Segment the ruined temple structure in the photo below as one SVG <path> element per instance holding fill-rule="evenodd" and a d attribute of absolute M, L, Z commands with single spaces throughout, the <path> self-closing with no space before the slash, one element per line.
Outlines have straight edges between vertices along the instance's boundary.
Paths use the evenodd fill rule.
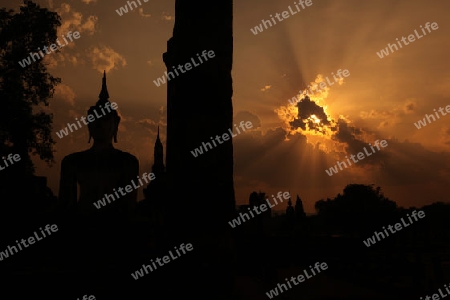
<path fill-rule="evenodd" d="M 233 179 L 233 148 L 231 139 L 197 157 L 192 156 L 191 151 L 198 147 L 204 142 L 211 142 L 210 138 L 227 132 L 232 126 L 232 80 L 231 76 L 233 47 L 232 24 L 232 0 L 213 1 L 197 0 L 194 1 L 176 1 L 174 34 L 167 44 L 167 52 L 162 56 L 169 72 L 179 65 L 185 65 L 204 51 L 214 51 L 214 57 L 169 81 L 167 86 L 168 90 L 167 101 L 167 153 L 166 166 L 174 213 L 179 218 L 186 218 L 190 220 L 188 225 L 199 230 L 210 230 L 210 234 L 220 227 L 226 227 L 235 206 Z M 191 231 L 190 227 L 185 230 Z"/>
<path fill-rule="evenodd" d="M 288 206 L 286 210 L 286 217 L 290 219 L 295 217 L 295 211 L 293 206 L 292 205 L 292 201 L 290 197 L 288 201 Z"/>
<path fill-rule="evenodd" d="M 169 200 L 167 196 L 167 177 L 165 169 L 164 160 L 163 145 L 160 138 L 160 130 L 158 125 L 158 132 L 154 147 L 154 162 L 152 168 L 152 173 L 155 174 L 155 179 L 151 181 L 143 191 L 145 198 L 140 204 L 140 205 L 146 216 L 150 219 L 151 223 L 159 228 L 165 225 L 164 219 L 165 211 L 165 204 Z"/>
<path fill-rule="evenodd" d="M 306 219 L 306 213 L 304 211 L 303 203 L 300 197 L 297 194 L 297 197 L 295 207 L 295 214 L 297 219 L 302 220 Z"/>
<path fill-rule="evenodd" d="M 196 61 L 204 51 L 213 51 L 214 56 L 201 64 L 193 65 L 191 69 L 169 80 L 167 86 L 167 148 L 166 167 L 170 202 L 166 202 L 169 219 L 167 223 L 171 226 L 171 237 L 175 240 L 193 243 L 197 259 L 186 268 L 197 268 L 200 275 L 185 274 L 192 283 L 186 282 L 186 288 L 193 288 L 196 284 L 202 284 L 196 290 L 215 298 L 221 298 L 228 290 L 229 281 L 233 279 L 231 275 L 231 235 L 228 223 L 235 211 L 235 202 L 233 176 L 233 146 L 230 140 L 196 157 L 191 154 L 192 150 L 233 128 L 232 90 L 232 79 L 231 75 L 233 47 L 233 9 L 232 0 L 207 1 L 203 0 L 175 0 L 175 23 L 172 37 L 167 44 L 167 52 L 162 55 L 168 72 L 173 71 L 175 67 Z M 209 293 L 203 286 L 208 286 Z"/>

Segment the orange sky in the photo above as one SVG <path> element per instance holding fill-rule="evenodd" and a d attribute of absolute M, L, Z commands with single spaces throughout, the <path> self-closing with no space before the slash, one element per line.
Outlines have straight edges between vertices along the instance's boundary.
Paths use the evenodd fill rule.
<path fill-rule="evenodd" d="M 255 36 L 250 30 L 272 14 L 286 10 L 295 1 L 247 0 L 234 3 L 234 61 L 233 70 L 234 92 L 233 101 L 235 122 L 250 120 L 258 128 L 234 138 L 236 199 L 238 204 L 247 203 L 249 194 L 254 190 L 261 190 L 271 195 L 284 190 L 301 196 L 307 212 L 314 212 L 314 204 L 318 199 L 335 196 L 348 183 L 373 183 L 382 187 L 388 197 L 403 206 L 422 205 L 436 201 L 448 201 L 445 188 L 450 182 L 450 116 L 445 116 L 419 130 L 413 125 L 427 113 L 450 104 L 450 63 L 447 52 L 450 21 L 446 15 L 450 10 L 450 1 L 401 1 L 313 0 L 313 5 Z M 52 75 L 63 78 L 49 107 L 54 114 L 54 133 L 86 113 L 87 109 L 96 102 L 101 85 L 101 72 L 106 69 L 110 101 L 117 102 L 122 119 L 116 147 L 139 157 L 141 173 L 150 171 L 157 124 L 162 125 L 162 139 L 165 144 L 166 85 L 157 87 L 152 83 L 166 71 L 161 58 L 174 26 L 174 1 L 152 0 L 119 17 L 115 10 L 126 4 L 124 0 L 76 0 L 70 1 L 47 0 L 35 2 L 59 12 L 62 18 L 61 35 L 70 30 L 80 32 L 81 37 L 58 52 L 45 57 Z M 350 74 L 341 85 L 335 84 L 325 94 L 313 99 L 338 126 L 337 131 L 319 134 L 298 129 L 294 132 L 289 125 L 299 110 L 287 102 L 320 75 L 331 78 L 338 69 L 348 69 Z M 36 159 L 37 174 L 48 176 L 49 185 L 57 195 L 61 159 L 67 154 L 89 148 L 86 127 L 62 139 L 54 135 L 56 143 L 55 164 L 50 168 Z M 362 146 L 377 140 L 388 140 L 388 146 L 372 156 L 330 177 L 324 172 L 347 155 L 363 151 Z M 381 59 L 375 54 L 397 39 L 412 34 L 427 22 L 438 22 L 439 29 Z M 5 0 L 1 5 L 17 10 L 17 1 Z"/>

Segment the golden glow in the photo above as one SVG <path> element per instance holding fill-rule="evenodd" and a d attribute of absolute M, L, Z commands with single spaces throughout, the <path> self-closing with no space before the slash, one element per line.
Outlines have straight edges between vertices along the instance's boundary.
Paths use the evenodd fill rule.
<path fill-rule="evenodd" d="M 311 115 L 309 119 L 314 122 L 318 124 L 322 123 L 321 122 L 321 120 L 314 115 Z"/>
<path fill-rule="evenodd" d="M 297 104 L 291 104 L 287 101 L 287 106 L 281 106 L 275 110 L 278 116 L 284 123 L 284 129 L 292 135 L 299 133 L 305 135 L 308 143 L 314 145 L 323 151 L 328 153 L 335 150 L 340 147 L 337 142 L 331 139 L 333 134 L 332 127 L 336 125 L 333 120 L 332 114 L 328 109 L 325 99 L 328 97 L 330 88 L 327 86 L 322 90 L 317 90 L 318 86 L 321 82 L 325 82 L 325 80 L 321 74 L 318 74 L 314 82 L 310 82 L 310 86 L 313 93 L 305 89 L 302 94 L 298 94 L 299 101 L 307 95 L 308 95 L 311 101 L 315 102 L 318 106 L 322 107 L 327 119 L 330 124 L 323 123 L 327 120 L 322 120 L 314 114 L 303 120 L 305 131 L 301 128 L 292 128 L 290 122 L 292 122 L 297 118 L 299 113 Z M 340 80 L 339 85 L 343 84 L 343 80 Z M 313 128 L 308 125 L 310 121 Z"/>

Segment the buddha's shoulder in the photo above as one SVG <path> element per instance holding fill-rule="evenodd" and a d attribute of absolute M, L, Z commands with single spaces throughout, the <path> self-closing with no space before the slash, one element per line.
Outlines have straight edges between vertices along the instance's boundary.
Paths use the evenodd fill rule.
<path fill-rule="evenodd" d="M 102 154 L 93 152 L 88 149 L 84 151 L 72 153 L 64 157 L 62 161 L 63 164 L 77 164 L 81 163 L 85 161 L 90 161 L 94 159 L 99 159 L 99 155 L 103 158 L 112 159 L 118 161 L 122 161 L 128 164 L 139 164 L 138 159 L 133 155 L 127 152 L 116 149 L 107 153 Z"/>
<path fill-rule="evenodd" d="M 138 163 L 138 159 L 133 155 L 127 152 L 122 151 L 117 149 L 114 150 L 116 151 L 115 155 L 119 157 L 121 160 L 126 161 L 132 163 Z"/>
<path fill-rule="evenodd" d="M 78 152 L 72 153 L 68 155 L 63 158 L 62 163 L 76 163 L 81 161 L 85 159 L 88 155 L 88 151 L 80 151 L 82 152 Z"/>

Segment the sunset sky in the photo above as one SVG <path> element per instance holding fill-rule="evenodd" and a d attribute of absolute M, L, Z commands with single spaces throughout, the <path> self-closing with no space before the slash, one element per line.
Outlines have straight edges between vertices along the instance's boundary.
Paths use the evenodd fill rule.
<path fill-rule="evenodd" d="M 314 203 L 323 198 L 334 197 L 349 183 L 373 184 L 381 186 L 386 196 L 403 206 L 419 206 L 433 202 L 450 200 L 445 189 L 450 185 L 450 116 L 443 116 L 419 130 L 413 124 L 434 110 L 450 105 L 450 62 L 448 52 L 450 29 L 450 1 L 409 1 L 313 0 L 313 5 L 256 35 L 249 30 L 276 13 L 281 13 L 294 5 L 294 0 L 234 0 L 234 27 L 233 102 L 235 121 L 252 121 L 254 129 L 234 138 L 236 204 L 247 204 L 250 192 L 260 190 L 270 194 L 287 191 L 302 198 L 306 212 L 314 213 Z M 152 82 L 166 71 L 162 58 L 174 26 L 174 1 L 152 0 L 121 16 L 115 11 L 128 2 L 124 0 L 44 0 L 35 2 L 61 14 L 62 22 L 58 37 L 70 31 L 79 31 L 81 36 L 56 53 L 45 56 L 50 74 L 62 78 L 49 108 L 54 114 L 54 134 L 86 113 L 89 107 L 97 101 L 101 86 L 102 72 L 106 70 L 110 101 L 117 103 L 122 117 L 116 147 L 134 155 L 140 160 L 140 173 L 150 172 L 157 126 L 161 125 L 161 136 L 165 147 L 166 111 L 166 85 L 158 87 Z M 333 82 L 332 71 L 349 70 L 350 77 L 311 98 L 316 104 L 300 103 L 304 113 L 326 114 L 328 121 L 322 120 L 322 133 L 290 127 L 290 122 L 298 118 L 299 107 L 290 105 L 288 101 L 311 83 L 327 76 Z M 88 131 L 85 127 L 61 139 L 55 135 L 55 163 L 51 168 L 36 159 L 37 175 L 47 176 L 50 187 L 57 195 L 61 160 L 65 155 L 88 149 Z M 376 140 L 387 140 L 386 148 L 330 177 L 324 171 L 351 154 L 355 155 Z M 436 22 L 440 28 L 380 59 L 376 53 L 417 30 L 423 36 L 421 29 L 428 22 Z M 21 1 L 5 0 L 1 6 L 17 10 Z M 303 124 L 303 120 L 297 120 L 294 124 Z M 222 114 L 219 110 L 210 114 Z"/>

